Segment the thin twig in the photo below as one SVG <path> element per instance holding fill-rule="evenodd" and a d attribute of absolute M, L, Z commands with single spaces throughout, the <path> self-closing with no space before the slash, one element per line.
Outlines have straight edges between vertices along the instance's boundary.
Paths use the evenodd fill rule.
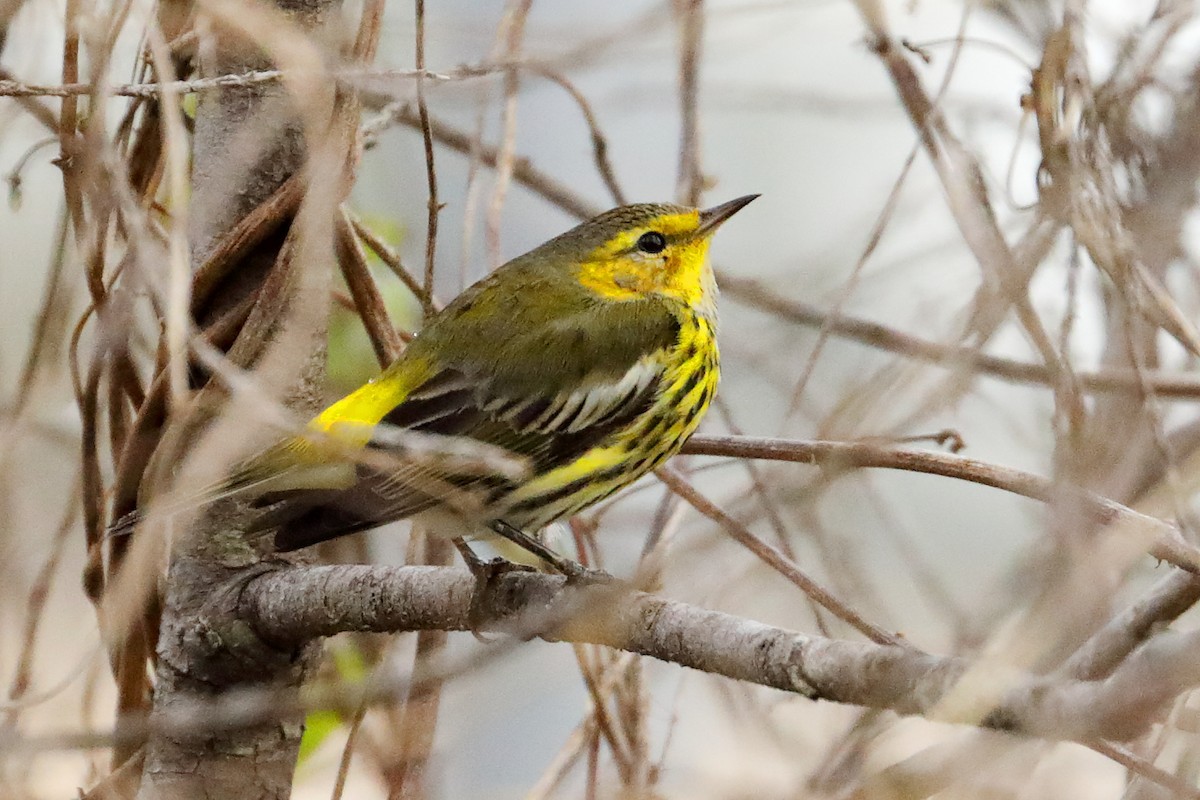
<path fill-rule="evenodd" d="M 173 80 L 107 85 L 102 88 L 105 95 L 138 98 L 157 98 L 163 91 L 183 95 L 233 88 L 244 88 L 279 82 L 287 79 L 307 77 L 301 72 L 272 69 L 186 80 Z M 494 74 L 504 68 L 497 65 L 483 65 L 472 67 L 463 67 L 447 72 L 435 72 L 420 68 L 409 70 L 385 70 L 356 68 L 314 73 L 312 77 L 318 77 L 323 80 L 331 78 L 348 88 L 361 88 L 392 80 L 408 80 L 446 82 L 474 79 Z M 12 79 L 0 79 L 0 97 L 26 98 L 39 96 L 69 98 L 93 95 L 99 88 L 94 83 L 66 80 L 61 84 L 32 84 Z"/>
<path fill-rule="evenodd" d="M 492 195 L 488 206 L 485 236 L 489 259 L 493 268 L 500 265 L 500 237 L 501 217 L 509 184 L 513 174 L 516 146 L 517 118 L 517 93 L 519 86 L 519 70 L 514 66 L 507 69 L 504 76 L 504 102 L 502 114 L 502 136 L 495 167 L 496 173 Z M 515 63 L 519 57 L 526 21 L 533 0 L 510 0 L 501 23 L 504 42 L 504 61 Z"/>
<path fill-rule="evenodd" d="M 75 522 L 80 510 L 80 481 L 77 475 L 69 492 L 66 510 L 52 538 L 48 543 L 48 556 L 31 583 L 25 606 L 26 617 L 17 664 L 9 688 L 8 701 L 19 701 L 26 695 L 31 684 L 38 635 L 54 578 L 65 554 L 67 536 L 73 532 Z M 20 705 L 13 707 L 6 719 L 6 726 L 16 726 Z"/>
<path fill-rule="evenodd" d="M 1110 742 L 1099 741 L 1087 744 L 1091 749 L 1103 755 L 1134 773 L 1151 781 L 1167 789 L 1175 796 L 1200 800 L 1200 789 L 1182 778 L 1156 766 L 1151 762 L 1139 756 L 1126 747 Z"/>
<path fill-rule="evenodd" d="M 58 123 L 58 118 L 54 111 L 45 103 L 35 97 L 19 97 L 15 98 L 18 105 L 25 109 L 47 131 L 55 134 L 57 139 Z M 0 66 L 0 82 L 4 81 L 17 83 L 10 72 Z"/>
<path fill-rule="evenodd" d="M 337 225 L 339 263 L 356 310 L 366 330 L 380 365 L 386 366 L 396 360 L 404 347 L 388 314 L 387 309 L 371 274 L 351 221 L 343 210 L 339 215 Z"/>
<path fill-rule="evenodd" d="M 355 711 L 349 725 L 347 738 L 339 762 L 332 794 L 330 800 L 342 800 L 354 752 L 360 736 L 367 711 L 370 709 L 365 703 L 359 705 Z"/>
<path fill-rule="evenodd" d="M 798 587 L 824 608 L 862 633 L 873 642 L 900 647 L 907 647 L 905 640 L 871 623 L 805 573 L 781 552 L 750 532 L 747 528 L 707 499 L 677 471 L 669 467 L 661 467 L 655 473 L 668 487 L 705 516 L 720 524 L 734 539 Z"/>
<path fill-rule="evenodd" d="M 405 697 L 398 733 L 398 760 L 389 776 L 389 800 L 405 800 L 409 798 L 424 798 L 427 794 L 427 775 L 432 752 L 444 684 L 440 663 L 447 639 L 447 632 L 438 630 L 424 630 L 418 632 L 412 672 L 412 682 Z M 412 536 L 422 538 L 424 554 L 422 561 L 430 566 L 445 566 L 450 562 L 453 552 L 449 541 L 417 528 Z"/>
<path fill-rule="evenodd" d="M 530 71 L 551 81 L 563 88 L 572 98 L 580 109 L 588 128 L 592 144 L 593 160 L 600 176 L 612 197 L 615 204 L 619 206 L 627 204 L 628 200 L 617 179 L 615 170 L 608 155 L 609 149 L 608 140 L 601 129 L 597 118 L 591 104 L 586 97 L 564 74 L 545 65 L 534 62 L 521 62 L 518 68 Z"/>
<path fill-rule="evenodd" d="M 440 208 L 438 200 L 437 178 L 434 157 L 433 140 L 425 92 L 424 75 L 419 75 L 416 83 L 418 110 L 423 141 L 428 195 L 427 206 L 427 228 L 423 290 L 423 297 L 431 297 L 433 293 L 438 220 Z M 425 0 L 415 0 L 415 57 L 417 70 L 423 73 L 425 62 Z"/>
<path fill-rule="evenodd" d="M 1144 595 L 1097 631 L 1061 665 L 1059 672 L 1077 679 L 1090 680 L 1101 679 L 1109 674 L 1138 646 L 1200 601 L 1200 579 L 1195 574 L 1176 569 L 1157 583 Z"/>
<path fill-rule="evenodd" d="M 867 263 L 882 241 L 883 235 L 892 219 L 908 175 L 915 161 L 919 146 L 914 145 L 910 150 L 874 222 L 865 244 L 833 303 L 833 312 L 826 314 L 817 334 L 817 339 L 807 358 L 803 369 L 795 381 L 791 391 L 787 413 L 790 418 L 799 410 L 801 398 L 816 368 L 833 328 L 841 319 L 841 310 L 850 300 L 857 287 Z"/>
<path fill-rule="evenodd" d="M 586 219 L 600 213 L 603 209 L 587 201 L 576 192 L 535 167 L 526 159 L 517 157 L 514 162 L 512 177 L 516 181 L 547 201 L 579 219 Z M 436 141 L 460 153 L 471 154 L 473 145 L 473 138 L 451 125 L 431 117 L 428 121 L 431 134 Z M 419 115 L 404 107 L 399 106 L 390 109 L 382 119 L 386 121 L 395 121 L 420 131 L 422 125 Z M 494 147 L 479 145 L 478 150 L 480 162 L 494 169 L 498 162 L 498 151 Z"/>
<path fill-rule="evenodd" d="M 974 347 L 947 345 L 929 341 L 885 325 L 853 317 L 831 314 L 801 301 L 783 297 L 758 281 L 723 273 L 719 279 L 724 296 L 803 326 L 820 327 L 827 325 L 832 333 L 878 349 L 951 368 L 966 367 L 995 378 L 1016 383 L 1052 386 L 1056 379 L 1052 370 L 1045 365 L 1025 363 L 987 354 Z M 1159 396 L 1164 398 L 1191 399 L 1200 398 L 1200 378 L 1186 374 L 1147 370 L 1144 378 Z M 1089 392 L 1136 392 L 1139 387 L 1138 376 L 1131 370 L 1104 369 L 1076 374 L 1080 385 Z"/>
<path fill-rule="evenodd" d="M 949 477 L 989 486 L 1047 503 L 1066 489 L 1050 479 L 1009 468 L 945 453 L 877 445 L 869 442 L 804 441 L 750 437 L 706 437 L 692 437 L 683 449 L 684 453 L 766 459 L 823 465 L 843 469 L 865 467 L 895 469 Z M 1078 489 L 1080 502 L 1095 516 L 1094 522 L 1102 525 L 1120 521 L 1153 538 L 1146 550 L 1149 554 L 1190 572 L 1200 573 L 1200 549 L 1187 542 L 1175 526 L 1163 520 L 1148 516 L 1106 498 Z"/>
<path fill-rule="evenodd" d="M 580 671 L 592 706 L 589 720 L 594 723 L 597 734 L 607 742 L 623 783 L 628 784 L 632 773 L 631 758 L 629 751 L 629 744 L 618 732 L 608 707 L 606 693 L 602 692 L 597 675 L 597 665 L 589 664 L 586 655 L 586 645 L 575 644 L 573 648 L 580 666 Z"/>
<path fill-rule="evenodd" d="M 77 241 L 81 241 L 84 234 L 84 221 L 82 196 L 77 177 L 79 166 L 71 161 L 75 154 L 73 144 L 76 140 L 78 117 L 78 106 L 76 97 L 66 97 L 62 102 L 59 115 L 57 131 L 60 139 L 59 163 L 63 171 L 63 187 L 74 235 Z M 65 15 L 65 34 L 62 65 L 63 83 L 72 83 L 79 80 L 79 50 L 81 7 L 81 0 L 67 0 Z M 93 280 L 88 281 L 94 302 L 98 300 L 103 291 Z"/>
<path fill-rule="evenodd" d="M 676 195 L 683 204 L 693 207 L 699 206 L 704 180 L 701 165 L 698 99 L 699 91 L 699 70 L 705 22 L 703 0 L 676 0 L 674 6 L 680 28 L 679 51 L 679 71 L 678 75 L 681 131 Z"/>
<path fill-rule="evenodd" d="M 436 297 L 428 295 L 421 283 L 402 262 L 398 253 L 371 229 L 367 224 L 344 208 L 343 210 L 349 217 L 356 234 L 367 246 L 413 294 L 421 304 L 427 316 L 442 307 Z"/>

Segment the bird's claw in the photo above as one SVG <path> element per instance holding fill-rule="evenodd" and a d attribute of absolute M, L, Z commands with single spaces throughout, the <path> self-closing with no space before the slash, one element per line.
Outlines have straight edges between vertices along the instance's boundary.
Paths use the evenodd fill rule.
<path fill-rule="evenodd" d="M 585 566 L 577 562 L 564 559 L 563 561 L 554 565 L 566 578 L 568 585 L 581 586 L 614 584 L 618 579 L 606 571 Z"/>
<path fill-rule="evenodd" d="M 472 635 L 478 640 L 485 643 L 491 641 L 481 630 L 486 623 L 490 621 L 493 615 L 489 613 L 489 590 L 493 583 L 505 574 L 516 572 L 537 572 L 537 570 L 529 565 L 519 564 L 503 558 L 483 559 L 467 560 L 467 565 L 475 581 L 469 608 L 468 621 Z"/>

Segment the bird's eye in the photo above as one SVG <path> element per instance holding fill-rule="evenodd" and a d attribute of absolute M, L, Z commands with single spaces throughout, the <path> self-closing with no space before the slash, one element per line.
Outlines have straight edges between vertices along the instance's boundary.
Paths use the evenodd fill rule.
<path fill-rule="evenodd" d="M 656 254 L 660 253 L 666 248 L 667 244 L 666 238 L 659 232 L 652 231 L 644 234 L 637 240 L 637 247 L 640 251 L 651 254 Z"/>

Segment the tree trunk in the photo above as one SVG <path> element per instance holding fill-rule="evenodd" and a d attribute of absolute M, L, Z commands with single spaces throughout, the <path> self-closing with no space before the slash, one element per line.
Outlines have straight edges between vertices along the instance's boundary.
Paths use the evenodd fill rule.
<path fill-rule="evenodd" d="M 325 327 L 332 256 L 332 217 L 340 198 L 348 126 L 334 126 L 332 80 L 313 80 L 309 87 L 288 82 L 228 88 L 204 95 L 197 109 L 193 149 L 192 262 L 196 269 L 214 254 L 230 231 L 295 175 L 311 187 L 301 207 L 268 225 L 269 231 L 204 298 L 194 299 L 193 312 L 201 324 L 256 296 L 255 305 L 228 357 L 238 368 L 252 370 L 258 388 L 301 419 L 321 406 Z M 236 616 L 238 595 L 245 582 L 280 563 L 264 541 L 242 535 L 250 510 L 236 501 L 221 501 L 209 507 L 172 548 L 158 651 L 154 709 L 139 798 L 287 798 L 303 729 L 303 717 L 293 710 L 265 723 L 218 727 L 207 720 L 203 709 L 237 694 L 267 692 L 288 708 L 312 661 L 313 643 L 282 652 L 259 640 Z M 280 14 L 234 4 L 208 3 L 214 36 L 202 38 L 200 50 L 204 75 L 240 73 L 263 69 L 323 66 L 327 60 L 313 44 L 337 4 L 332 0 L 275 0 Z M 233 453 L 266 426 L 238 404 L 239 397 L 210 382 L 172 422 L 164 443 L 170 455 L 155 458 L 173 478 L 208 458 L 222 442 Z M 192 714 L 196 725 L 181 736 L 176 725 L 154 726 L 153 718 L 179 720 L 179 714 Z"/>

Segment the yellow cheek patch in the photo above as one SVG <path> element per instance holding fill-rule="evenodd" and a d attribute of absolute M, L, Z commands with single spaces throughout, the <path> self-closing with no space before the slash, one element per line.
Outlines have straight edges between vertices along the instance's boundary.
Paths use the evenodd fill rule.
<path fill-rule="evenodd" d="M 632 300 L 643 296 L 653 287 L 647 269 L 636 270 L 618 260 L 587 261 L 580 270 L 579 279 L 581 283 L 602 297 L 618 300 Z"/>
<path fill-rule="evenodd" d="M 705 242 L 687 243 L 671 242 L 678 237 L 684 237 L 699 226 L 699 214 L 695 210 L 683 213 L 662 215 L 628 231 L 621 232 L 589 255 L 582 264 L 579 275 L 581 283 L 605 298 L 626 300 L 635 299 L 651 292 L 666 292 L 678 295 L 682 293 L 673 285 L 680 281 L 694 280 L 697 273 L 690 265 L 698 251 L 701 262 L 707 249 Z M 665 266 L 661 256 L 639 255 L 636 251 L 636 244 L 641 235 L 654 230 L 664 235 L 669 241 Z"/>

